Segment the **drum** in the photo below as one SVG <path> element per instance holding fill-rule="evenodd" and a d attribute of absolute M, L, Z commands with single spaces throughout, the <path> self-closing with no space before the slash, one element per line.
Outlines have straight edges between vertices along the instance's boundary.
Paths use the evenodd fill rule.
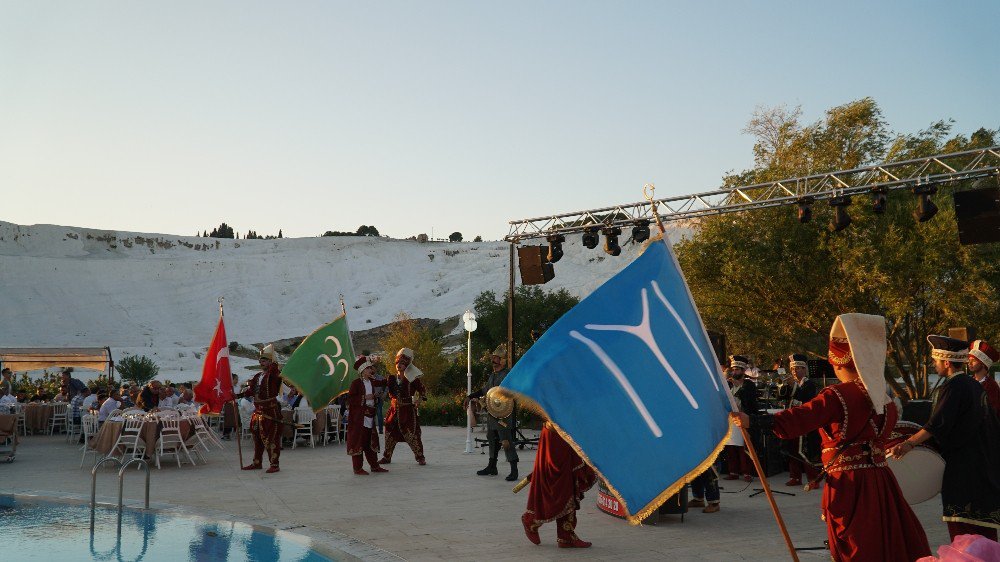
<path fill-rule="evenodd" d="M 915 505 L 933 498 L 940 493 L 945 465 L 945 461 L 938 452 L 928 441 L 915 447 L 901 459 L 892 458 L 888 459 L 888 466 L 892 471 L 909 505 Z M 902 442 L 919 431 L 922 427 L 912 422 L 898 421 L 886 445 L 887 450 Z"/>

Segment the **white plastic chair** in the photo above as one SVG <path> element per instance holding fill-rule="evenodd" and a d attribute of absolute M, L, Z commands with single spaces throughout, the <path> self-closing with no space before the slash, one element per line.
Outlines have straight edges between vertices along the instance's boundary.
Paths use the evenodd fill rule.
<path fill-rule="evenodd" d="M 292 449 L 296 448 L 298 438 L 303 437 L 309 440 L 310 447 L 315 448 L 315 439 L 313 433 L 312 421 L 315 420 L 315 415 L 310 408 L 296 408 L 293 412 L 293 420 L 296 425 L 293 436 Z"/>
<path fill-rule="evenodd" d="M 145 419 L 134 417 L 125 417 L 122 431 L 108 456 L 115 456 L 116 452 L 120 450 L 120 460 L 126 463 L 126 457 L 135 458 L 143 458 L 145 451 L 145 443 L 141 436 L 141 430 Z"/>
<path fill-rule="evenodd" d="M 67 428 L 67 403 L 55 403 L 51 405 L 52 413 L 49 422 L 49 435 L 54 435 L 56 426 L 60 426 L 65 431 Z"/>
<path fill-rule="evenodd" d="M 67 407 L 66 416 L 66 439 L 68 443 L 74 437 L 80 434 L 80 424 L 74 420 L 71 407 Z"/>
<path fill-rule="evenodd" d="M 15 433 L 19 430 L 22 436 L 27 436 L 26 427 L 26 418 L 24 410 L 24 405 L 20 403 L 11 404 L 11 410 L 17 417 Z"/>
<path fill-rule="evenodd" d="M 341 423 L 340 416 L 340 410 L 338 406 L 329 406 L 325 409 L 327 416 L 327 424 L 323 436 L 324 440 L 323 441 L 324 445 L 332 440 L 338 443 L 341 443 L 340 434 L 340 427 Z"/>
<path fill-rule="evenodd" d="M 195 434 L 203 445 L 206 442 L 216 445 L 220 449 L 224 451 L 225 447 L 220 438 L 201 415 L 194 415 L 189 418 L 194 425 L 195 430 Z M 208 452 L 207 444 L 204 448 Z"/>
<path fill-rule="evenodd" d="M 161 468 L 160 460 L 163 455 L 173 455 L 177 462 L 178 467 L 182 466 L 180 454 L 182 451 L 187 457 L 189 463 L 193 465 L 195 464 L 180 432 L 180 426 L 181 420 L 178 418 L 166 418 L 161 420 L 162 427 L 155 454 L 155 458 L 157 469 Z"/>
<path fill-rule="evenodd" d="M 83 447 L 83 453 L 80 466 L 82 468 L 84 464 L 87 454 L 93 454 L 96 461 L 102 454 L 95 449 L 90 448 L 90 440 L 98 434 L 98 421 L 96 416 L 88 414 L 81 417 L 81 428 L 84 441 Z"/>

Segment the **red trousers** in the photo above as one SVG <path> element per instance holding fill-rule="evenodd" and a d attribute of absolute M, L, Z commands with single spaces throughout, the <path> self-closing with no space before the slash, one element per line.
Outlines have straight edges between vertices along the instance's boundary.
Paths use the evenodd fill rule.
<path fill-rule="evenodd" d="M 726 453 L 728 472 L 731 475 L 751 475 L 755 474 L 752 462 L 745 450 L 743 446 L 726 445 L 725 449 Z"/>
<path fill-rule="evenodd" d="M 357 471 L 363 469 L 363 465 L 362 454 L 372 469 L 379 467 L 376 455 L 371 444 L 371 434 L 374 428 L 362 427 L 363 436 L 361 440 L 362 444 L 362 452 L 352 455 L 353 470 Z"/>
<path fill-rule="evenodd" d="M 791 479 L 801 480 L 804 468 L 807 479 L 811 481 L 818 476 L 818 471 L 816 467 L 801 460 L 794 458 L 790 458 L 788 465 L 789 473 Z"/>

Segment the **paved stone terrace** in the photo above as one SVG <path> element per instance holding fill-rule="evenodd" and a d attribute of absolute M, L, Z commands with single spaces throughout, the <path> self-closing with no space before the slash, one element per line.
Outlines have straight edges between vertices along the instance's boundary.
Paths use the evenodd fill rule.
<path fill-rule="evenodd" d="M 542 546 L 532 545 L 524 538 L 519 519 L 526 501 L 526 491 L 513 495 L 502 466 L 500 477 L 479 477 L 473 473 L 487 463 L 485 454 L 464 455 L 465 429 L 430 427 L 423 428 L 428 466 L 417 466 L 405 444 L 398 446 L 388 474 L 354 476 L 343 445 L 283 450 L 280 474 L 239 471 L 235 442 L 226 442 L 228 449 L 211 451 L 208 465 L 178 467 L 169 463 L 152 473 L 151 502 L 183 506 L 193 512 L 205 511 L 270 521 L 281 527 L 306 526 L 295 531 L 325 532 L 362 541 L 351 552 L 362 558 L 387 558 L 386 552 L 408 560 L 661 560 L 777 560 L 789 558 L 764 495 L 749 497 L 753 487 L 741 482 L 723 482 L 722 511 L 710 515 L 692 509 L 681 522 L 680 516 L 664 516 L 659 524 L 633 527 L 596 509 L 596 492 L 590 492 L 579 515 L 578 535 L 595 543 L 587 550 L 556 549 L 554 525 L 542 527 Z M 23 438 L 14 464 L 0 464 L 0 493 L 39 491 L 55 496 L 86 497 L 90 490 L 90 470 L 80 467 L 80 450 L 61 437 L 33 436 Z M 821 547 L 826 528 L 819 518 L 820 493 L 784 487 L 787 473 L 769 479 L 776 489 L 797 493 L 794 497 L 778 495 L 777 500 L 796 547 Z M 942 521 L 938 497 L 915 507 L 933 548 L 949 541 Z M 117 480 L 111 469 L 98 474 L 98 496 L 114 502 Z M 127 478 L 125 497 L 133 502 L 142 499 L 142 477 Z M 530 470 L 535 451 L 520 451 L 522 476 Z M 826 551 L 801 551 L 801 560 L 829 560 Z M 251 447 L 244 442 L 244 457 L 249 460 Z"/>

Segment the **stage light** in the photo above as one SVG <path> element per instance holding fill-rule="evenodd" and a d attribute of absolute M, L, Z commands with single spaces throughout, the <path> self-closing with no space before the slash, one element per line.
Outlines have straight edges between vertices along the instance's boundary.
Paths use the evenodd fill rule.
<path fill-rule="evenodd" d="M 649 239 L 650 235 L 649 220 L 638 220 L 632 230 L 632 240 L 636 243 L 641 243 Z"/>
<path fill-rule="evenodd" d="M 872 191 L 872 209 L 874 213 L 879 215 L 884 214 L 887 208 L 887 195 L 884 188 L 877 188 Z"/>
<path fill-rule="evenodd" d="M 582 242 L 585 247 L 589 249 L 595 249 L 599 242 L 598 228 L 592 227 L 585 230 L 582 237 Z"/>
<path fill-rule="evenodd" d="M 551 235 L 546 238 L 549 243 L 549 248 L 547 256 L 548 262 L 553 263 L 558 262 L 563 256 L 562 244 L 565 240 L 565 236 L 558 234 L 554 235 Z"/>
<path fill-rule="evenodd" d="M 845 229 L 851 224 L 852 220 L 846 209 L 847 206 L 851 205 L 851 197 L 846 195 L 832 198 L 829 203 L 834 208 L 835 212 L 834 218 L 831 222 L 829 226 L 830 231 L 835 232 L 839 232 Z"/>
<path fill-rule="evenodd" d="M 803 198 L 798 200 L 798 221 L 803 224 L 810 222 L 812 218 L 812 214 L 811 205 L 814 199 L 810 198 Z"/>
<path fill-rule="evenodd" d="M 929 197 L 936 193 L 937 189 L 936 185 L 918 185 L 913 188 L 913 193 L 918 196 L 918 204 L 917 209 L 912 213 L 917 222 L 926 222 L 936 215 L 938 208 Z"/>
<path fill-rule="evenodd" d="M 621 233 L 621 229 L 617 227 L 610 227 L 603 230 L 605 237 L 604 251 L 611 256 L 617 256 L 622 252 L 618 242 L 618 237 Z"/>

